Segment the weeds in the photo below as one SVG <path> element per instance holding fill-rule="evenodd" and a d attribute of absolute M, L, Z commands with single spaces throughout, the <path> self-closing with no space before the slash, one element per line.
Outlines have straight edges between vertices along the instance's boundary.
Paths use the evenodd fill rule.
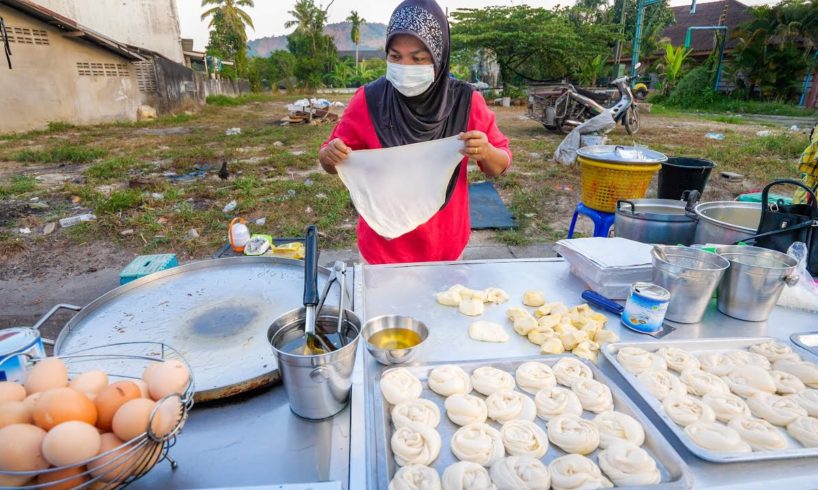
<path fill-rule="evenodd" d="M 254 102 L 267 102 L 273 99 L 269 95 L 258 93 L 247 93 L 234 97 L 223 95 L 211 95 L 206 98 L 206 102 L 208 105 L 219 106 L 238 106 Z"/>
<path fill-rule="evenodd" d="M 23 194 L 34 191 L 36 188 L 36 181 L 34 177 L 26 175 L 14 175 L 11 179 L 11 183 L 0 187 L 0 198 L 6 198 L 11 196 Z"/>
<path fill-rule="evenodd" d="M 123 179 L 127 177 L 129 169 L 137 163 L 135 159 L 130 157 L 115 157 L 96 164 L 88 168 L 85 172 L 86 176 L 93 180 L 103 182 Z"/>
<path fill-rule="evenodd" d="M 113 191 L 109 197 L 105 197 L 99 196 L 94 199 L 96 212 L 101 214 L 108 213 L 116 213 L 140 206 L 144 200 L 142 193 L 139 191 L 131 189 Z"/>
<path fill-rule="evenodd" d="M 106 149 L 81 146 L 63 145 L 43 150 L 23 150 L 12 154 L 11 158 L 13 161 L 41 163 L 87 163 L 105 157 L 108 153 Z"/>

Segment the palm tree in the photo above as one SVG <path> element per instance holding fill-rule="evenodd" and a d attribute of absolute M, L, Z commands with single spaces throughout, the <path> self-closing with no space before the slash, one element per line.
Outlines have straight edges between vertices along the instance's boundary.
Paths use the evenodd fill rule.
<path fill-rule="evenodd" d="M 206 7 L 212 5 L 213 7 L 202 13 L 201 20 L 211 17 L 209 26 L 213 27 L 214 22 L 213 17 L 217 12 L 221 11 L 225 18 L 231 19 L 238 18 L 244 25 L 249 27 L 254 30 L 253 21 L 249 14 L 240 7 L 245 7 L 254 8 L 254 0 L 202 0 L 201 6 Z"/>
<path fill-rule="evenodd" d="M 365 19 L 359 16 L 358 12 L 353 10 L 347 18 L 346 21 L 352 23 L 350 35 L 350 38 L 355 45 L 355 55 L 356 71 L 359 66 L 359 56 L 360 32 L 361 25 L 366 23 Z"/>
<path fill-rule="evenodd" d="M 315 56 L 317 49 L 317 39 L 322 33 L 328 17 L 328 11 L 332 4 L 336 0 L 331 0 L 326 8 L 316 6 L 314 0 L 297 0 L 293 10 L 287 12 L 292 16 L 293 20 L 286 21 L 284 25 L 287 29 L 294 27 L 296 32 L 302 33 L 310 36 L 312 41 L 312 52 Z"/>

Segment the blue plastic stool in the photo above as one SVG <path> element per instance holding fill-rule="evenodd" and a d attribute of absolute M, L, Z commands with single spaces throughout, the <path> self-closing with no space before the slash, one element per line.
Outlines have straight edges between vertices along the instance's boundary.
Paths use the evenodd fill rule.
<path fill-rule="evenodd" d="M 124 268 L 120 274 L 120 285 L 123 285 L 152 273 L 157 272 L 178 266 L 178 261 L 175 254 L 162 254 L 158 255 L 150 255 L 140 256 L 134 259 L 129 265 Z"/>
<path fill-rule="evenodd" d="M 587 216 L 594 222 L 594 237 L 607 237 L 611 228 L 614 224 L 615 218 L 615 214 L 598 211 L 590 208 L 580 202 L 577 206 L 574 212 L 568 233 L 568 239 L 572 239 L 577 219 L 580 214 Z"/>

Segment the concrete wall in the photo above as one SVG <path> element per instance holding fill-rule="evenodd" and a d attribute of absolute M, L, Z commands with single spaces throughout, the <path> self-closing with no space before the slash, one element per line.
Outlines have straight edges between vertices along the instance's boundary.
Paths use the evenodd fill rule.
<path fill-rule="evenodd" d="M 183 66 L 163 59 L 158 58 L 154 60 L 156 75 L 157 93 L 148 95 L 145 102 L 153 105 L 161 113 L 176 112 L 187 108 L 193 105 L 199 105 L 204 103 L 207 96 L 219 94 L 234 96 L 249 91 L 249 83 L 245 80 L 234 81 L 223 79 L 211 79 L 204 73 L 194 71 Z"/>
<path fill-rule="evenodd" d="M 41 128 L 51 121 L 65 121 L 73 123 L 94 123 L 121 120 L 134 120 L 142 97 L 137 87 L 134 68 L 128 61 L 112 53 L 77 38 L 64 37 L 61 31 L 0 4 L 0 13 L 9 28 L 11 38 L 15 37 L 15 27 L 43 30 L 48 44 L 28 44 L 17 42 L 11 42 L 13 70 L 8 70 L 4 55 L 0 67 L 0 132 L 19 131 Z M 76 63 L 96 63 L 107 64 L 109 69 L 105 71 L 102 66 L 94 65 L 97 75 L 81 76 Z M 111 74 L 111 66 L 116 73 Z"/>
<path fill-rule="evenodd" d="M 175 0 L 33 0 L 37 3 L 58 13 L 74 20 L 78 23 L 118 41 L 152 50 L 174 61 L 184 64 L 178 13 Z"/>

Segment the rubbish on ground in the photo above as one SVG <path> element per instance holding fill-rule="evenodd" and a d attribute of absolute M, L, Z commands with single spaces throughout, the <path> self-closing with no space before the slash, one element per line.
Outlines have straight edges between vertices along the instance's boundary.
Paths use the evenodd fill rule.
<path fill-rule="evenodd" d="M 306 152 L 302 150 L 294 150 L 289 152 L 295 156 L 300 156 L 304 154 Z"/>
<path fill-rule="evenodd" d="M 733 172 L 729 172 L 725 171 L 720 174 L 722 178 L 731 182 L 738 182 L 744 180 L 744 175 Z"/>
<path fill-rule="evenodd" d="M 120 232 L 121 237 L 122 236 L 127 236 L 135 234 L 133 229 L 127 229 Z"/>
<path fill-rule="evenodd" d="M 155 193 L 151 193 L 151 198 L 155 200 L 160 201 L 164 200 L 164 194 L 162 193 L 157 193 L 153 192 Z"/>
<path fill-rule="evenodd" d="M 789 129 L 789 131 L 794 132 L 799 132 L 800 130 L 799 126 L 797 125 L 792 125 Z"/>
<path fill-rule="evenodd" d="M 228 240 L 233 250 L 240 253 L 244 251 L 245 246 L 251 237 L 251 234 L 245 220 L 241 218 L 235 218 L 229 223 L 228 236 Z"/>
<path fill-rule="evenodd" d="M 237 200 L 233 200 L 228 203 L 228 204 L 224 206 L 223 211 L 225 213 L 229 213 L 233 211 L 237 208 Z"/>
<path fill-rule="evenodd" d="M 316 199 L 327 199 L 327 195 L 324 193 L 317 193 L 315 196 Z"/>
<path fill-rule="evenodd" d="M 756 131 L 756 136 L 761 137 L 768 137 L 772 135 L 772 132 L 768 130 L 761 130 L 757 132 Z"/>
<path fill-rule="evenodd" d="M 31 209 L 47 209 L 50 207 L 48 203 L 42 202 L 36 201 L 38 202 L 30 202 L 27 206 Z"/>
<path fill-rule="evenodd" d="M 571 131 L 560 144 L 555 153 L 555 159 L 564 165 L 569 166 L 576 164 L 577 151 L 581 146 L 582 135 L 595 134 L 605 134 L 615 127 L 616 123 L 609 110 L 605 110 L 604 112 L 588 120 Z"/>
<path fill-rule="evenodd" d="M 257 256 L 262 255 L 271 248 L 272 238 L 270 235 L 253 235 L 246 243 L 244 246 L 244 254 L 250 256 Z"/>
<path fill-rule="evenodd" d="M 331 111 L 337 107 L 344 107 L 344 104 L 339 102 L 331 102 L 326 99 L 312 99 L 301 99 L 292 104 L 287 104 L 288 116 L 282 119 L 282 125 L 309 124 L 315 124 L 328 121 L 333 122 L 337 121 L 339 116 Z"/>
<path fill-rule="evenodd" d="M 195 165 L 193 170 L 185 174 L 180 175 L 171 171 L 163 173 L 163 176 L 172 182 L 187 182 L 205 178 L 210 167 L 208 164 L 201 164 L 199 165 Z"/>
<path fill-rule="evenodd" d="M 158 116 L 156 109 L 148 105 L 140 105 L 137 111 L 137 121 L 155 120 Z"/>
<path fill-rule="evenodd" d="M 257 219 L 256 219 L 254 223 L 259 226 L 262 226 L 266 224 L 266 217 L 262 217 Z"/>
<path fill-rule="evenodd" d="M 237 135 L 241 134 L 241 128 L 237 127 L 233 127 L 235 128 L 230 128 L 225 131 L 225 135 L 229 136 L 233 135 Z"/>
<path fill-rule="evenodd" d="M 97 217 L 91 213 L 87 213 L 79 215 L 65 218 L 59 220 L 60 226 L 63 228 L 67 228 L 76 225 L 80 223 L 85 222 L 96 220 Z"/>
<path fill-rule="evenodd" d="M 83 199 L 79 196 L 74 195 L 74 196 L 71 197 L 71 200 L 72 204 L 79 204 L 82 200 Z"/>
<path fill-rule="evenodd" d="M 42 233 L 44 234 L 42 235 L 49 235 L 54 232 L 56 228 L 56 224 L 54 222 L 50 222 L 45 225 L 44 225 Z"/>
<path fill-rule="evenodd" d="M 35 202 L 39 201 L 39 197 L 33 197 L 28 200 L 31 202 Z"/>
<path fill-rule="evenodd" d="M 543 156 L 541 153 L 533 152 L 529 152 L 529 155 L 532 159 L 539 160 L 543 158 Z"/>
<path fill-rule="evenodd" d="M 272 247 L 271 250 L 273 255 L 283 257 L 299 260 L 303 259 L 305 255 L 305 247 L 304 243 L 298 242 L 292 242 L 281 245 Z"/>
<path fill-rule="evenodd" d="M 308 178 L 308 179 L 305 180 L 304 183 L 305 186 L 310 187 L 315 184 L 313 180 Z"/>
<path fill-rule="evenodd" d="M 185 237 L 187 240 L 191 240 L 199 237 L 199 232 L 195 229 L 191 229 L 186 233 Z"/>
<path fill-rule="evenodd" d="M 705 138 L 714 140 L 718 141 L 722 141 L 725 139 L 725 135 L 721 133 L 712 132 L 708 132 L 705 136 Z"/>
<path fill-rule="evenodd" d="M 277 141 L 273 143 L 274 148 L 275 147 L 280 147 L 284 146 L 284 143 L 280 141 Z"/>
<path fill-rule="evenodd" d="M 19 233 L 22 234 L 26 235 L 31 234 L 31 231 L 29 227 L 23 227 L 18 229 Z"/>

